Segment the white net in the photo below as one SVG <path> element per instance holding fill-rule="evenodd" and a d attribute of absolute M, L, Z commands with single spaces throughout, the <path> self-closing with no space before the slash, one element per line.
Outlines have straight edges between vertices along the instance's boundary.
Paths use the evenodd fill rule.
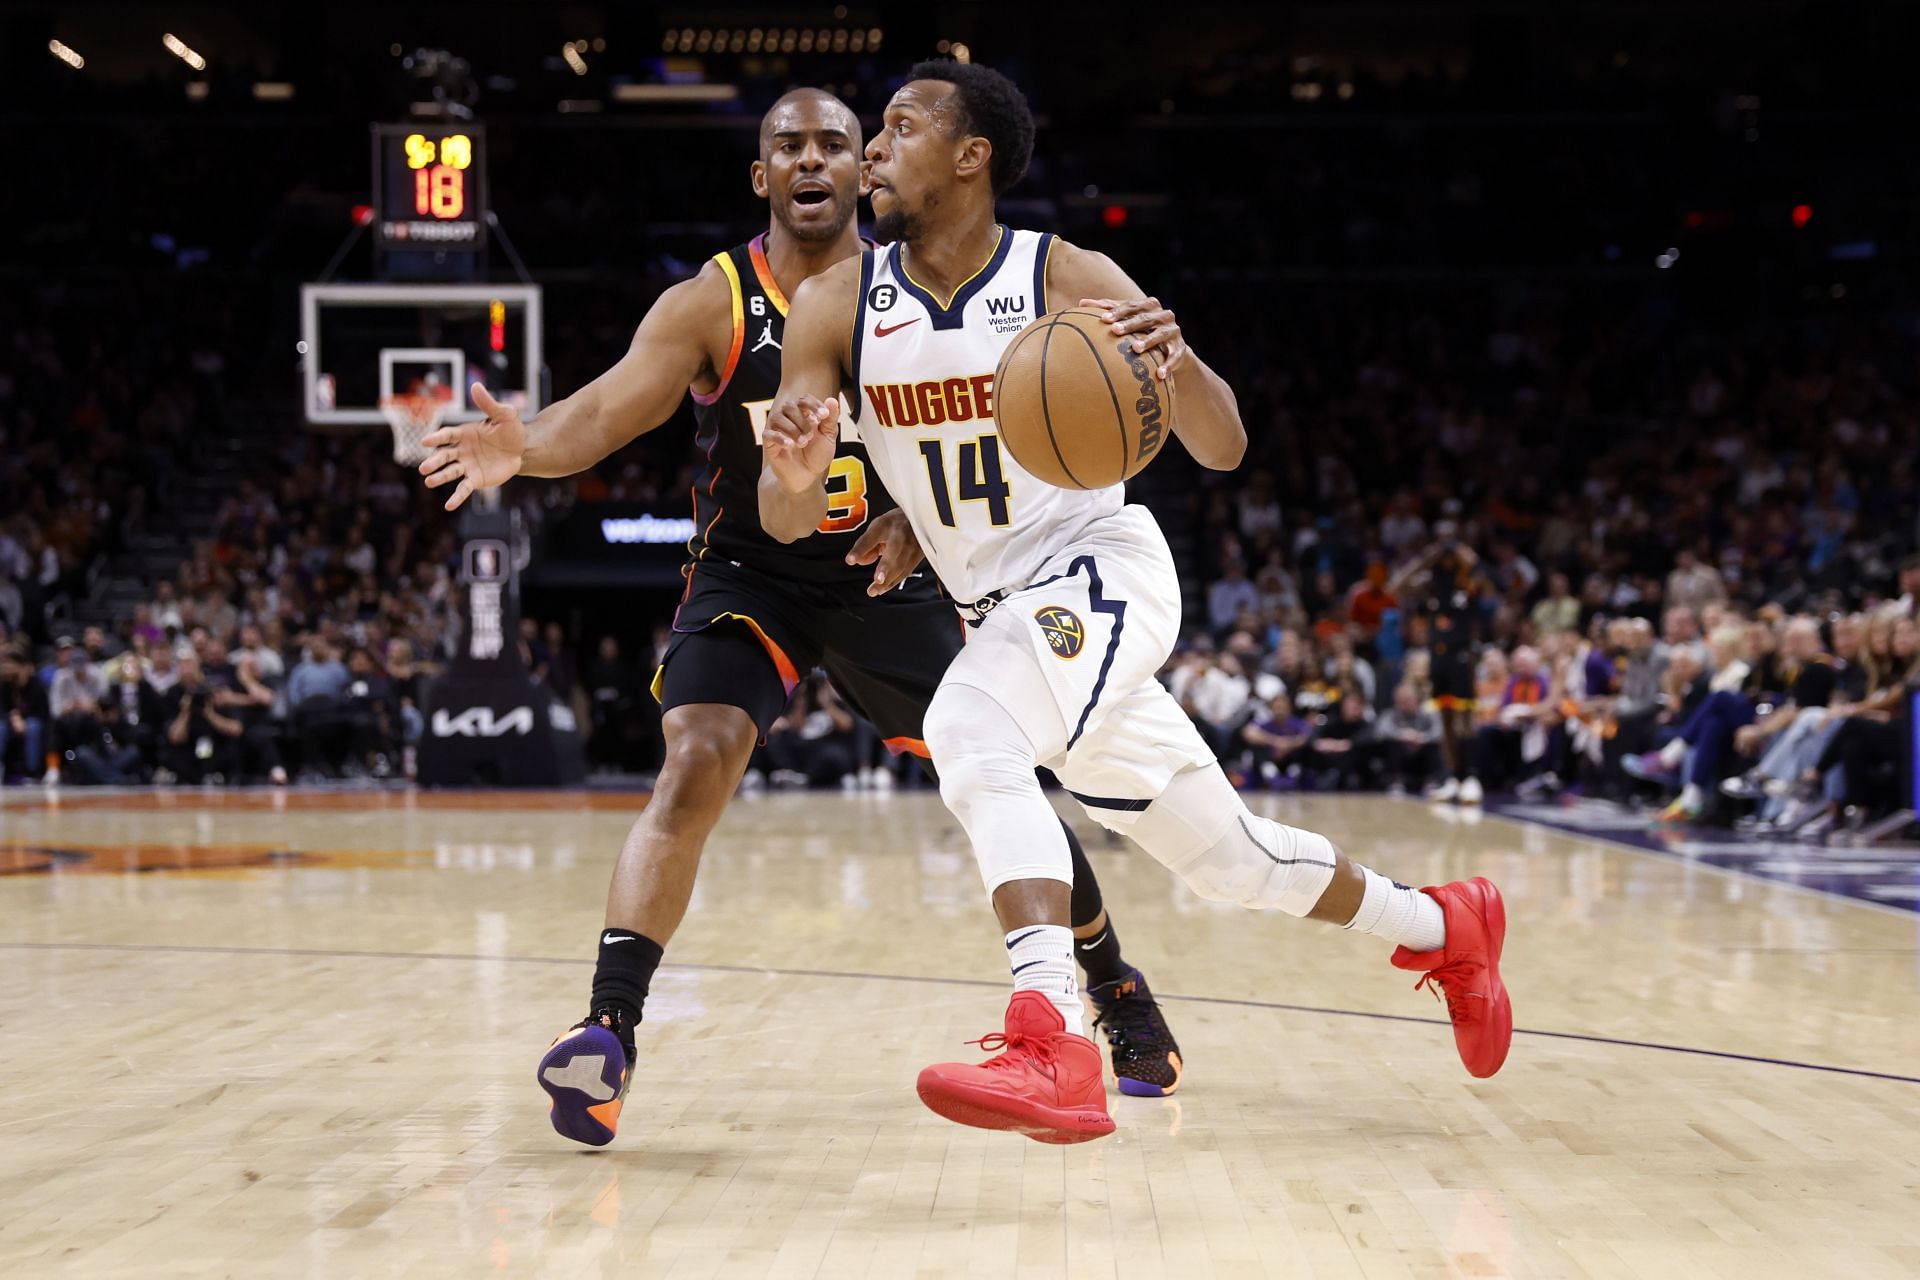
<path fill-rule="evenodd" d="M 381 409 L 391 426 L 394 438 L 393 458 L 398 465 L 415 466 L 427 456 L 427 450 L 422 443 L 423 438 L 439 426 L 452 405 L 451 396 L 428 391 L 392 395 L 381 400 Z"/>

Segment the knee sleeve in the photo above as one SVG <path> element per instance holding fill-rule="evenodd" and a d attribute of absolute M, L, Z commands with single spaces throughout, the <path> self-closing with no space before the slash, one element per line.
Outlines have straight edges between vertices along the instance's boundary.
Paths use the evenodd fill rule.
<path fill-rule="evenodd" d="M 1197 895 L 1210 901 L 1229 902 L 1251 909 L 1277 909 L 1292 916 L 1306 916 L 1330 884 L 1338 859 L 1333 845 L 1323 836 L 1253 815 L 1217 766 L 1185 770 L 1174 778 L 1163 793 L 1129 825 L 1122 828 L 1152 856 L 1180 876 Z"/>
<path fill-rule="evenodd" d="M 967 831 L 988 894 L 1007 882 L 1023 879 L 1052 879 L 1072 886 L 1074 878 L 1064 829 L 1037 782 L 1033 746 L 1010 712 L 988 693 L 964 684 L 941 684 L 923 719 L 923 738 L 939 776 L 942 799 Z"/>

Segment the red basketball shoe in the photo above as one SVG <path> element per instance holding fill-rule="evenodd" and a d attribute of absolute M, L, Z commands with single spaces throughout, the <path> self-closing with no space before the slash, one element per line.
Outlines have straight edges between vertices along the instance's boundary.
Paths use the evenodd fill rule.
<path fill-rule="evenodd" d="M 922 1070 L 916 1083 L 920 1098 L 931 1110 L 956 1123 L 988 1129 L 1016 1131 L 1043 1143 L 1062 1144 L 1082 1142 L 1110 1134 L 1115 1126 L 1108 1112 L 1099 1050 L 1087 1037 L 1065 1033 L 1063 1018 L 1044 994 L 1031 990 L 1015 992 L 1007 1007 L 1004 1032 L 973 1041 L 987 1051 L 1001 1050 L 983 1063 L 940 1063 Z"/>
<path fill-rule="evenodd" d="M 1416 989 L 1434 984 L 1436 998 L 1444 994 L 1460 1057 L 1473 1077 L 1492 1077 L 1505 1062 L 1512 1036 L 1511 1004 L 1498 970 L 1506 926 L 1503 901 L 1496 887 L 1482 876 L 1470 880 L 1422 889 L 1442 905 L 1447 937 L 1442 949 L 1418 954 L 1401 945 L 1390 958 L 1396 968 L 1425 972 Z"/>

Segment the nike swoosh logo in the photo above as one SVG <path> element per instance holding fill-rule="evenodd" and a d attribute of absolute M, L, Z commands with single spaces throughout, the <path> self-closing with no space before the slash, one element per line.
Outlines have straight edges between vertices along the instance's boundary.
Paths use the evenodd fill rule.
<path fill-rule="evenodd" d="M 607 945 L 621 943 L 632 940 L 630 936 L 625 937 L 608 935 L 602 938 L 602 944 Z"/>
<path fill-rule="evenodd" d="M 906 327 L 919 322 L 920 317 L 891 326 L 882 326 L 877 323 L 873 332 L 876 339 L 885 337 Z"/>

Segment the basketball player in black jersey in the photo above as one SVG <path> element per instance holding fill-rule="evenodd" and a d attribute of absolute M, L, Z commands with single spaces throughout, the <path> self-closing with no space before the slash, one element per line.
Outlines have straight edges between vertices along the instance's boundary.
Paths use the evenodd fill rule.
<path fill-rule="evenodd" d="M 652 802 L 631 830 L 613 874 L 588 1017 L 553 1042 L 538 1070 L 559 1133 L 595 1146 L 612 1140 L 634 1057 L 634 1030 L 662 951 L 686 912 L 703 846 L 743 776 L 754 747 L 781 713 L 797 680 L 822 666 L 847 703 L 873 723 L 891 747 L 925 757 L 921 717 L 965 632 L 952 605 L 918 569 L 921 548 L 866 463 L 864 448 L 844 436 L 829 479 L 830 503 L 818 535 L 785 545 L 764 533 L 758 511 L 762 425 L 781 376 L 781 337 L 789 299 L 803 281 L 864 249 L 853 220 L 862 180 L 860 128 L 850 109 L 828 93 L 800 89 L 780 99 L 762 121 L 752 189 L 772 206 L 768 232 L 711 259 L 694 278 L 667 289 L 644 319 L 625 357 L 599 378 L 525 422 L 477 385 L 471 391 L 486 420 L 431 432 L 421 469 L 429 488 L 455 484 L 447 509 L 516 475 L 559 477 L 582 471 L 669 418 L 687 391 L 694 397 L 703 468 L 694 490 L 696 531 L 673 635 L 653 688 L 663 708 L 666 754 Z M 1180 1073 L 1177 1045 L 1133 969 L 1123 961 L 1091 868 L 1070 831 L 1075 880 L 1072 897 L 1077 955 L 1101 1007 L 1117 1075 L 1128 1093 L 1171 1093 Z"/>

